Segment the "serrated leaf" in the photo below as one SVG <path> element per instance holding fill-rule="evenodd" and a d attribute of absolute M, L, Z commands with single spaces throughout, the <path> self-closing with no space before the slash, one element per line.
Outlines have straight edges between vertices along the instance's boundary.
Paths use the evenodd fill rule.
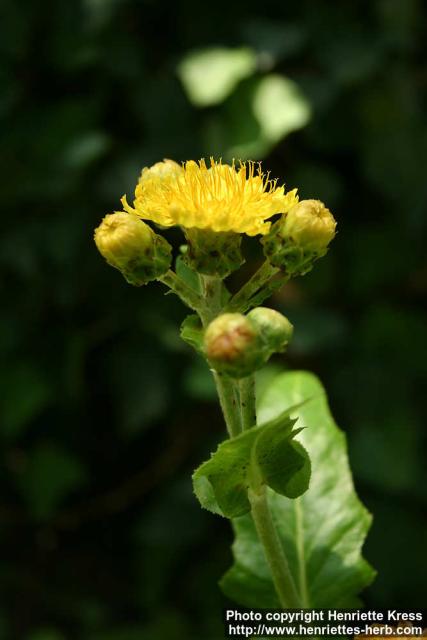
<path fill-rule="evenodd" d="M 307 454 L 301 445 L 292 441 L 301 429 L 292 429 L 296 420 L 291 420 L 287 414 L 283 414 L 281 419 L 248 430 L 233 439 L 224 441 L 210 459 L 199 467 L 193 475 L 194 491 L 203 507 L 215 513 L 231 518 L 235 518 L 249 512 L 251 507 L 248 497 L 248 488 L 266 484 L 290 497 L 298 496 L 309 487 L 310 465 Z"/>
<path fill-rule="evenodd" d="M 203 337 L 204 333 L 203 328 L 201 322 L 199 318 L 196 314 L 191 314 L 185 318 L 181 325 L 180 330 L 180 337 L 197 351 L 201 354 L 203 351 Z"/>
<path fill-rule="evenodd" d="M 193 484 L 195 493 L 203 507 L 226 517 L 232 518 L 240 516 L 250 511 L 250 503 L 247 495 L 248 483 L 248 469 L 250 464 L 251 450 L 257 435 L 257 428 L 247 431 L 231 440 L 227 440 L 220 444 L 217 450 L 208 461 L 202 464 L 193 475 Z M 212 490 L 210 491 L 206 482 L 211 486 Z"/>
<path fill-rule="evenodd" d="M 310 455 L 312 466 L 311 488 L 297 500 L 291 500 L 272 491 L 268 492 L 270 508 L 304 607 L 353 607 L 359 604 L 358 593 L 374 579 L 375 571 L 361 556 L 361 549 L 371 522 L 371 517 L 356 495 L 348 462 L 345 435 L 335 424 L 329 410 L 323 387 L 316 377 L 306 372 L 281 373 L 265 392 L 259 403 L 258 416 L 260 421 L 269 421 L 298 403 L 303 403 L 291 412 L 291 416 L 300 419 L 299 426 L 310 426 L 299 434 L 299 438 Z M 269 571 L 250 516 L 246 515 L 233 521 L 236 538 L 233 547 L 235 563 L 222 579 L 221 586 L 227 596 L 246 606 L 278 606 Z M 255 600 L 252 589 L 257 580 L 262 584 L 263 601 Z M 266 579 L 271 586 L 270 591 L 266 585 Z"/>
<path fill-rule="evenodd" d="M 301 495 L 307 490 L 309 485 L 311 468 L 309 456 L 301 444 L 283 436 L 281 430 L 266 429 L 258 441 L 256 447 L 256 457 L 266 484 L 279 494 L 292 498 L 296 498 Z M 300 432 L 300 428 L 292 433 L 294 435 Z M 283 459 L 287 462 L 286 467 L 282 464 Z"/>

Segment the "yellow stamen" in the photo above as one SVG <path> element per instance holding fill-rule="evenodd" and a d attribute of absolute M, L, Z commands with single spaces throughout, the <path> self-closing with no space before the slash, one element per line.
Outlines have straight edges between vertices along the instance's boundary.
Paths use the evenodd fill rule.
<path fill-rule="evenodd" d="M 186 228 L 208 229 L 217 232 L 229 232 L 244 233 L 250 236 L 268 233 L 271 225 L 268 219 L 276 213 L 285 213 L 299 201 L 295 189 L 286 194 L 283 186 L 277 188 L 277 182 L 262 172 L 260 165 L 253 162 L 240 162 L 237 168 L 234 162 L 230 165 L 215 161 L 211 157 L 209 168 L 203 159 L 198 162 L 188 161 L 181 166 L 169 159 L 143 170 L 136 188 L 133 208 L 128 205 L 125 196 L 122 200 L 124 208 L 128 211 L 166 227 L 176 225 Z"/>

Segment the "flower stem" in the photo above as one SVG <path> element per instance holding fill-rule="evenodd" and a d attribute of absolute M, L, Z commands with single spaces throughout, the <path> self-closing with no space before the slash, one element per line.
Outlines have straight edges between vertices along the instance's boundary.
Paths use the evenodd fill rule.
<path fill-rule="evenodd" d="M 250 376 L 240 379 L 239 383 L 240 395 L 240 406 L 242 421 L 242 430 L 246 430 L 256 425 L 255 391 L 255 380 L 254 375 L 250 375 Z"/>
<path fill-rule="evenodd" d="M 175 273 L 171 269 L 165 274 L 157 279 L 167 286 L 189 307 L 200 314 L 205 306 L 203 299 L 199 294 L 190 287 Z"/>
<path fill-rule="evenodd" d="M 205 307 L 200 314 L 203 324 L 206 325 L 220 313 L 222 304 L 222 296 L 224 284 L 220 278 L 216 277 L 199 274 L 199 277 L 203 294 L 203 298 L 205 303 Z"/>
<path fill-rule="evenodd" d="M 219 398 L 220 403 L 226 424 L 227 429 L 230 439 L 236 436 L 242 431 L 242 425 L 240 416 L 238 390 L 235 381 L 228 377 L 215 371 L 213 371 L 214 378 Z"/>
<path fill-rule="evenodd" d="M 251 505 L 251 512 L 259 540 L 263 548 L 265 557 L 269 565 L 273 581 L 280 603 L 283 608 L 299 607 L 301 604 L 285 553 L 275 527 L 268 503 L 266 488 L 264 484 L 258 493 L 249 488 L 248 495 Z M 253 375 L 240 380 L 239 384 L 240 390 L 242 425 L 243 430 L 249 429 L 256 424 L 255 379 Z"/>
<path fill-rule="evenodd" d="M 256 493 L 249 489 L 248 495 L 251 505 L 251 511 L 256 530 L 272 575 L 273 582 L 282 608 L 297 608 L 301 607 L 301 602 L 296 589 L 295 584 L 280 540 L 277 533 L 268 504 L 266 488 L 265 485 L 260 493 Z"/>
<path fill-rule="evenodd" d="M 243 312 L 247 310 L 251 305 L 251 298 L 280 270 L 276 267 L 272 266 L 268 260 L 265 260 L 261 266 L 252 276 L 245 285 L 241 288 L 239 292 L 233 296 L 227 305 L 226 310 L 232 312 L 236 311 Z"/>
<path fill-rule="evenodd" d="M 214 370 L 212 371 L 220 403 L 227 429 L 230 439 L 241 433 L 242 427 L 240 413 L 240 399 L 239 395 L 238 382 L 229 377 Z M 200 281 L 203 294 L 204 307 L 198 310 L 202 322 L 205 327 L 221 312 L 223 288 L 224 284 L 220 278 L 199 274 Z"/>
<path fill-rule="evenodd" d="M 251 511 L 256 530 L 272 575 L 273 582 L 282 607 L 300 607 L 301 604 L 283 547 L 277 533 L 268 504 L 266 488 L 264 484 L 258 492 L 248 488 L 248 495 L 251 506 Z M 256 425 L 255 381 L 253 375 L 242 379 L 238 382 L 223 374 L 213 370 L 214 378 L 229 437 L 234 438 L 244 430 L 249 429 Z M 201 296 L 189 287 L 174 272 L 170 271 L 159 279 L 181 297 L 184 302 L 198 313 L 205 326 L 222 311 L 223 283 L 219 278 L 200 276 L 203 294 Z M 252 301 L 260 298 L 276 286 L 275 281 L 268 283 L 279 270 L 266 261 L 243 288 L 230 301 L 227 310 L 245 311 L 252 305 Z"/>

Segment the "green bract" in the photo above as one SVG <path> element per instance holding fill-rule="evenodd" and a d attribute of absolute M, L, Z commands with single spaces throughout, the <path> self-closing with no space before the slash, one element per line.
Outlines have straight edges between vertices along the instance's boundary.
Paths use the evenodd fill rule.
<path fill-rule="evenodd" d="M 294 420 L 290 420 L 288 411 L 279 419 L 251 429 L 231 440 L 223 442 L 209 460 L 199 467 L 193 476 L 194 490 L 202 506 L 214 512 L 230 518 L 234 518 L 249 512 L 251 508 L 248 496 L 248 489 L 258 492 L 262 489 L 262 485 L 270 486 L 283 495 L 294 498 L 307 490 L 310 476 L 310 462 L 307 454 L 301 445 L 293 440 L 301 429 L 294 429 Z"/>
<path fill-rule="evenodd" d="M 244 261 L 241 250 L 241 235 L 233 232 L 216 232 L 206 229 L 189 228 L 185 230 L 185 235 L 188 243 L 185 255 L 185 259 L 188 265 L 197 272 L 202 274 L 224 278 L 242 265 Z"/>

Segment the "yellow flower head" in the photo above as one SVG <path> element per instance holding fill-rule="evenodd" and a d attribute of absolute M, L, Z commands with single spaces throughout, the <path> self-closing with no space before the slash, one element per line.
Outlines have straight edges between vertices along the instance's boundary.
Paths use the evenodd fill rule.
<path fill-rule="evenodd" d="M 211 158 L 209 168 L 203 159 L 198 162 L 188 161 L 181 166 L 170 160 L 157 163 L 150 168 L 144 168 L 135 191 L 134 208 L 129 207 L 125 197 L 121 200 L 125 209 L 138 215 L 143 219 L 149 220 L 166 227 L 177 225 L 187 228 L 208 229 L 215 232 L 227 232 L 244 233 L 250 236 L 268 233 L 271 225 L 268 219 L 276 213 L 285 213 L 299 201 L 295 189 L 286 194 L 283 186 L 277 187 L 277 180 L 272 180 L 261 171 L 260 165 L 253 162 L 242 162 L 237 166 L 216 162 Z"/>

